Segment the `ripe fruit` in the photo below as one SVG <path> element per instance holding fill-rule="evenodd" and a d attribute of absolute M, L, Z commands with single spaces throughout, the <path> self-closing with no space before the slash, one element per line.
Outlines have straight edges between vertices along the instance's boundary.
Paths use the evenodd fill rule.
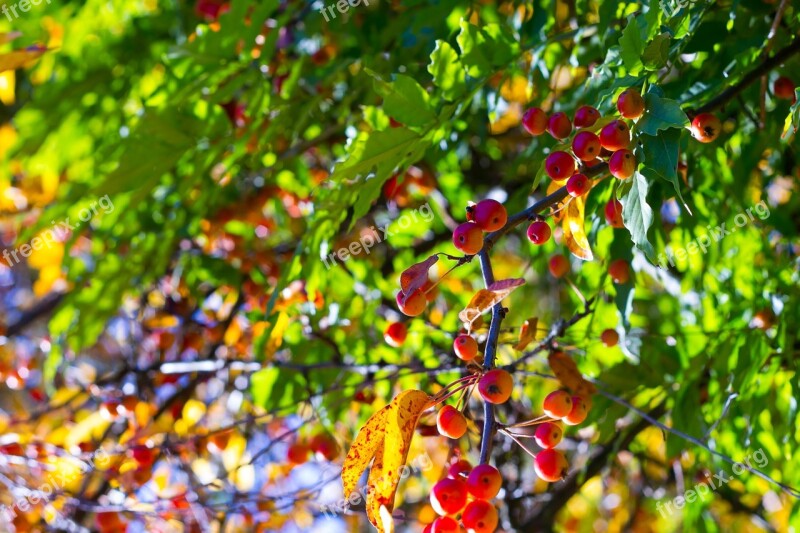
<path fill-rule="evenodd" d="M 130 448 L 133 459 L 142 467 L 150 467 L 155 461 L 156 455 L 154 449 L 144 445 L 136 445 Z"/>
<path fill-rule="evenodd" d="M 297 442 L 291 445 L 290 445 L 287 451 L 287 460 L 291 463 L 297 465 L 305 463 L 307 461 L 310 450 L 308 446 L 303 443 Z"/>
<path fill-rule="evenodd" d="M 385 340 L 390 346 L 397 347 L 401 346 L 404 342 L 407 336 L 407 328 L 404 323 L 394 322 L 388 325 L 385 331 L 384 336 Z"/>
<path fill-rule="evenodd" d="M 538 220 L 531 223 L 527 231 L 527 237 L 533 244 L 540 245 L 544 244 L 550 239 L 552 231 L 548 223 L 542 220 Z"/>
<path fill-rule="evenodd" d="M 434 521 L 430 526 L 430 533 L 459 533 L 459 527 L 458 523 L 454 518 L 447 516 L 441 516 Z"/>
<path fill-rule="evenodd" d="M 575 135 L 572 142 L 572 150 L 576 157 L 583 161 L 591 161 L 595 159 L 600 155 L 601 147 L 600 138 L 595 134 L 588 131 L 582 131 Z"/>
<path fill-rule="evenodd" d="M 509 372 L 502 369 L 492 369 L 479 379 L 478 388 L 480 394 L 486 402 L 496 404 L 501 404 L 507 401 L 511 394 L 513 387 L 513 380 Z"/>
<path fill-rule="evenodd" d="M 624 259 L 618 259 L 611 262 L 609 266 L 609 273 L 614 283 L 619 284 L 624 284 L 628 282 L 630 278 L 630 272 L 628 264 Z"/>
<path fill-rule="evenodd" d="M 721 129 L 721 122 L 715 115 L 708 113 L 701 113 L 694 118 L 691 124 L 691 134 L 699 141 L 703 143 L 709 143 L 714 141 L 718 136 Z"/>
<path fill-rule="evenodd" d="M 617 332 L 613 329 L 605 329 L 601 334 L 601 339 L 605 346 L 610 348 L 611 347 L 616 346 L 619 340 L 619 336 Z"/>
<path fill-rule="evenodd" d="M 468 334 L 461 334 L 456 337 L 453 346 L 457 357 L 465 361 L 469 361 L 475 358 L 478 352 L 478 345 L 476 340 Z"/>
<path fill-rule="evenodd" d="M 403 291 L 399 291 L 396 297 L 396 301 L 399 309 L 402 313 L 408 316 L 417 316 L 423 312 L 427 303 L 425 296 L 421 290 L 417 289 L 406 299 Z M 405 303 L 402 302 L 405 297 Z"/>
<path fill-rule="evenodd" d="M 446 405 L 437 413 L 437 427 L 440 434 L 453 439 L 457 439 L 463 436 L 467 430 L 467 421 L 463 414 L 451 405 Z"/>
<path fill-rule="evenodd" d="M 507 213 L 505 208 L 501 203 L 491 199 L 487 199 L 480 202 L 472 208 L 472 219 L 477 226 L 484 232 L 490 232 L 499 230 L 506 224 L 507 218 Z"/>
<path fill-rule="evenodd" d="M 539 446 L 545 449 L 553 448 L 561 442 L 563 434 L 561 427 L 555 423 L 548 422 L 538 426 L 536 431 L 534 437 Z"/>
<path fill-rule="evenodd" d="M 472 222 L 467 222 L 460 225 L 454 230 L 452 240 L 456 248 L 467 255 L 475 255 L 483 248 L 483 237 L 481 229 L 478 225 Z"/>
<path fill-rule="evenodd" d="M 548 265 L 549 270 L 551 274 L 556 278 L 560 278 L 567 274 L 570 268 L 569 262 L 567 258 L 563 255 L 559 254 L 554 256 L 550 258 Z"/>
<path fill-rule="evenodd" d="M 525 130 L 530 134 L 536 136 L 543 134 L 547 128 L 548 122 L 548 118 L 545 112 L 539 108 L 529 108 L 524 114 L 522 118 L 522 124 Z"/>
<path fill-rule="evenodd" d="M 561 419 L 564 423 L 571 426 L 580 424 L 585 420 L 588 414 L 588 409 L 584 399 L 578 396 L 572 396 L 572 402 L 573 406 L 569 413 Z"/>
<path fill-rule="evenodd" d="M 555 139 L 563 139 L 568 137 L 572 130 L 572 125 L 567 115 L 562 112 L 557 112 L 550 116 L 548 123 L 548 131 Z"/>
<path fill-rule="evenodd" d="M 622 92 L 617 99 L 617 109 L 622 116 L 628 119 L 637 119 L 644 113 L 644 101 L 640 93 L 635 89 L 629 89 Z"/>
<path fill-rule="evenodd" d="M 315 453 L 320 453 L 327 461 L 332 461 L 338 457 L 339 453 L 339 448 L 338 444 L 331 434 L 324 433 L 320 433 L 311 438 L 309 445 L 310 449 Z"/>
<path fill-rule="evenodd" d="M 767 331 L 773 327 L 775 323 L 775 315 L 771 309 L 767 308 L 757 311 L 751 320 L 750 327 L 760 329 L 763 331 Z"/>
<path fill-rule="evenodd" d="M 575 114 L 574 122 L 575 128 L 583 128 L 592 126 L 600 118 L 600 114 L 598 110 L 591 106 L 586 105 L 579 107 Z"/>
<path fill-rule="evenodd" d="M 605 207 L 605 217 L 608 224 L 615 228 L 624 228 L 622 213 L 623 206 L 619 201 L 612 197 L 607 203 Z"/>
<path fill-rule="evenodd" d="M 534 462 L 534 468 L 538 476 L 546 481 L 551 482 L 559 481 L 565 477 L 568 470 L 568 463 L 564 456 L 557 450 L 551 449 L 547 449 L 538 453 Z"/>
<path fill-rule="evenodd" d="M 789 77 L 781 76 L 774 81 L 773 88 L 773 92 L 777 98 L 793 100 L 795 96 L 795 87 L 794 83 Z"/>
<path fill-rule="evenodd" d="M 565 180 L 575 172 L 575 160 L 568 153 L 561 151 L 554 151 L 546 158 L 545 165 L 545 169 L 548 176 L 554 180 L 559 181 Z"/>
<path fill-rule="evenodd" d="M 447 515 L 455 514 L 462 510 L 466 504 L 467 494 L 466 485 L 463 481 L 451 478 L 443 478 L 435 484 L 430 495 L 431 505 L 438 514 Z"/>
<path fill-rule="evenodd" d="M 475 467 L 469 475 L 466 482 L 467 489 L 471 495 L 477 499 L 489 500 L 495 497 L 499 492 L 502 485 L 502 478 L 498 470 L 490 465 L 486 464 L 482 464 Z"/>
<path fill-rule="evenodd" d="M 612 175 L 619 179 L 626 179 L 632 176 L 636 168 L 636 159 L 632 152 L 626 149 L 622 149 L 613 153 L 609 161 L 609 170 Z"/>
<path fill-rule="evenodd" d="M 584 174 L 576 173 L 569 178 L 566 185 L 567 190 L 570 195 L 574 197 L 578 197 L 587 193 L 591 187 L 589 179 Z"/>
<path fill-rule="evenodd" d="M 487 501 L 478 499 L 469 503 L 464 510 L 461 520 L 464 527 L 476 533 L 493 533 L 497 527 L 499 519 L 497 511 L 493 505 Z"/>
<path fill-rule="evenodd" d="M 546 415 L 552 418 L 561 418 L 569 414 L 572 408 L 572 398 L 570 394 L 563 390 L 559 390 L 550 393 L 546 396 L 543 402 L 543 410 Z"/>
<path fill-rule="evenodd" d="M 602 147 L 611 151 L 616 151 L 627 147 L 630 142 L 630 130 L 626 123 L 620 120 L 614 120 L 602 128 L 599 138 Z"/>
<path fill-rule="evenodd" d="M 469 474 L 472 468 L 471 464 L 468 460 L 461 459 L 451 465 L 448 470 L 448 476 L 457 479 L 461 479 L 465 476 Z"/>

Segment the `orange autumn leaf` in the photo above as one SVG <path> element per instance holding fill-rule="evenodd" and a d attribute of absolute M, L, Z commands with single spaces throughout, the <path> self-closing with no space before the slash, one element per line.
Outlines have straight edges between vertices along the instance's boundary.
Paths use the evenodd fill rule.
<path fill-rule="evenodd" d="M 524 284 L 524 280 L 520 278 L 497 281 L 487 288 L 479 290 L 472 298 L 466 308 L 459 313 L 459 319 L 464 322 L 467 329 L 470 329 L 473 322 L 485 312 L 501 301 L 518 287 Z"/>
<path fill-rule="evenodd" d="M 428 279 L 428 272 L 431 266 L 438 261 L 438 255 L 434 255 L 421 262 L 415 264 L 403 271 L 400 277 L 400 282 L 401 288 L 406 298 L 416 290 L 424 286 Z"/>
<path fill-rule="evenodd" d="M 566 207 L 564 216 L 562 222 L 562 227 L 564 234 L 564 240 L 571 253 L 577 257 L 588 261 L 593 259 L 593 254 L 591 250 L 585 230 L 585 215 L 584 211 L 586 195 L 573 198 Z"/>
<path fill-rule="evenodd" d="M 414 431 L 422 412 L 432 405 L 432 399 L 425 392 L 417 390 L 406 390 L 395 397 L 390 404 L 373 415 L 359 432 L 351 447 L 343 464 L 342 475 L 344 493 L 348 496 L 355 490 L 360 476 L 371 459 L 375 458 L 368 478 L 366 504 L 368 519 L 381 532 L 393 532 L 391 514 L 394 504 L 395 493 L 406 461 Z"/>
<path fill-rule="evenodd" d="M 569 389 L 579 396 L 585 398 L 589 398 L 597 391 L 593 384 L 584 379 L 573 360 L 563 352 L 559 351 L 554 351 L 549 354 L 548 359 L 550 367 L 562 385 Z"/>
<path fill-rule="evenodd" d="M 35 48 L 28 50 L 17 50 L 4 54 L 0 54 L 0 73 L 9 70 L 15 70 L 28 65 L 37 59 L 48 50 L 44 48 Z"/>
<path fill-rule="evenodd" d="M 518 342 L 514 347 L 515 350 L 520 351 L 524 350 L 536 337 L 538 322 L 538 318 L 534 317 L 525 321 L 521 327 Z"/>

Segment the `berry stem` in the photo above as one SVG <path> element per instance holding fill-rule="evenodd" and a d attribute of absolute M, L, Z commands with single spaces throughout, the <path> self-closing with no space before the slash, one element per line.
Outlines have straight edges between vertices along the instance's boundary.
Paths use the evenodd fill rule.
<path fill-rule="evenodd" d="M 500 432 L 512 439 L 515 442 L 527 453 L 535 460 L 537 455 L 528 448 L 512 433 L 501 429 Z"/>
<path fill-rule="evenodd" d="M 483 367 L 486 372 L 494 367 L 501 324 L 505 314 L 502 306 L 499 302 L 492 307 L 492 315 L 484 353 L 484 362 Z M 489 460 L 493 435 L 496 429 L 496 424 L 493 404 L 484 401 L 484 423 L 481 437 L 480 464 L 487 464 Z M 487 289 L 494 281 L 494 275 L 487 249 L 485 247 L 478 255 L 485 285 Z"/>
<path fill-rule="evenodd" d="M 503 429 L 518 428 L 531 426 L 549 422 L 557 421 L 559 420 L 546 415 L 542 415 L 530 420 L 516 423 L 511 425 L 503 426 Z"/>

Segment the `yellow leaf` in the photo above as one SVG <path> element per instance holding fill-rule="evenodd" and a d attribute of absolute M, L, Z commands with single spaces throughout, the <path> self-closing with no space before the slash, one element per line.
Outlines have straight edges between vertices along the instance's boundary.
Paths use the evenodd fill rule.
<path fill-rule="evenodd" d="M 564 386 L 585 399 L 589 399 L 596 390 L 593 384 L 585 380 L 572 359 L 562 351 L 554 351 L 549 354 L 548 359 L 549 364 L 555 375 Z"/>
<path fill-rule="evenodd" d="M 168 313 L 158 312 L 155 315 L 149 318 L 144 321 L 144 326 L 149 329 L 166 329 L 175 327 L 179 325 L 179 320 L 177 316 Z"/>
<path fill-rule="evenodd" d="M 473 322 L 492 307 L 501 301 L 516 288 L 524 284 L 524 280 L 520 278 L 518 279 L 510 279 L 498 281 L 489 286 L 488 288 L 479 290 L 472 298 L 467 307 L 459 313 L 459 319 L 470 329 Z"/>
<path fill-rule="evenodd" d="M 366 509 L 370 521 L 379 531 L 393 532 L 393 523 L 391 517 L 395 494 L 408 454 L 412 437 L 422 412 L 432 405 L 432 400 L 425 392 L 417 390 L 407 390 L 395 397 L 390 404 L 373 415 L 359 432 L 348 453 L 342 469 L 342 477 L 345 496 L 349 496 L 355 489 L 361 474 L 371 459 L 375 458 L 369 477 L 368 483 Z"/>
<path fill-rule="evenodd" d="M 7 106 L 13 105 L 15 101 L 15 71 L 8 71 L 6 72 L 0 73 L 0 100 Z"/>
<path fill-rule="evenodd" d="M 585 201 L 586 195 L 573 198 L 566 207 L 566 213 L 562 222 L 562 227 L 564 234 L 564 240 L 571 253 L 577 257 L 588 261 L 593 259 L 593 255 L 589 245 L 588 239 L 585 231 L 584 212 Z"/>
<path fill-rule="evenodd" d="M 28 66 L 33 60 L 37 59 L 47 51 L 46 49 L 40 49 L 25 50 L 16 50 L 9 53 L 3 54 L 0 55 L 0 73 L 9 70 L 15 70 L 24 66 Z"/>
<path fill-rule="evenodd" d="M 536 337 L 538 322 L 538 318 L 534 317 L 525 321 L 521 327 L 518 342 L 514 347 L 515 350 L 520 351 L 524 350 Z"/>
<path fill-rule="evenodd" d="M 265 351 L 266 353 L 267 361 L 279 349 L 282 344 L 283 338 L 289 323 L 289 316 L 286 312 L 281 312 L 278 317 L 267 342 Z"/>
<path fill-rule="evenodd" d="M 557 223 L 563 219 L 565 211 L 562 209 L 564 206 L 564 202 L 570 198 L 572 198 L 569 196 L 562 200 L 552 207 L 554 211 L 553 218 L 554 222 Z M 548 196 L 556 191 L 562 187 L 566 184 L 566 180 L 560 181 L 552 180 L 549 184 L 546 193 Z"/>

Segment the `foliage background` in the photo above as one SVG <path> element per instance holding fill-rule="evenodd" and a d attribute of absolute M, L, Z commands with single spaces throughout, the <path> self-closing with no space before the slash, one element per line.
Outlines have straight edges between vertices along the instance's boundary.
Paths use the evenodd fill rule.
<path fill-rule="evenodd" d="M 114 205 L 59 243 L 1 271 L 2 301 L 0 500 L 8 506 L 52 472 L 69 471 L 99 448 L 114 458 L 106 467 L 93 467 L 13 522 L 18 532 L 74 524 L 97 528 L 97 514 L 120 513 L 130 530 L 349 530 L 365 525 L 361 513 L 333 519 L 321 515 L 320 503 L 338 501 L 338 460 L 289 465 L 287 445 L 328 431 L 344 448 L 366 418 L 403 388 L 434 391 L 463 373 L 449 347 L 460 325 L 457 315 L 483 283 L 475 261 L 460 267 L 440 284 L 440 294 L 424 316 L 408 321 L 410 336 L 399 350 L 381 340 L 387 323 L 400 319 L 393 300 L 401 270 L 437 251 L 454 252 L 449 237 L 467 202 L 492 195 L 516 213 L 547 193 L 540 167 L 554 140 L 524 135 L 518 121 L 529 102 L 571 115 L 584 102 L 612 115 L 616 95 L 631 85 L 648 86 L 649 125 L 640 125 L 644 162 L 633 192 L 603 179 L 587 198 L 585 221 L 594 261 L 573 260 L 572 280 L 584 295 L 595 298 L 593 312 L 557 340 L 600 389 L 588 421 L 566 441 L 575 476 L 550 488 L 535 479 L 528 457 L 510 442 L 496 441 L 495 457 L 506 478 L 502 525 L 508 530 L 764 530 L 785 531 L 798 523 L 796 499 L 773 484 L 747 472 L 706 500 L 664 517 L 655 507 L 729 464 L 676 434 L 641 422 L 631 405 L 736 461 L 761 448 L 770 460 L 763 472 L 789 486 L 800 487 L 798 444 L 798 282 L 797 107 L 762 90 L 761 74 L 742 86 L 774 50 L 797 50 L 798 10 L 791 2 L 696 1 L 668 16 L 658 3 L 373 1 L 326 22 L 319 3 L 233 0 L 220 18 L 198 16 L 196 5 L 178 1 L 90 1 L 67 4 L 53 0 L 0 25 L 3 32 L 22 32 L 4 51 L 42 43 L 49 51 L 0 77 L 0 198 L 4 248 L 15 248 L 107 195 Z M 547 276 L 547 258 L 565 247 L 559 238 L 536 250 L 516 230 L 491 250 L 496 278 L 525 277 L 526 285 L 511 295 L 497 364 L 511 365 L 521 356 L 511 348 L 525 319 L 537 316 L 542 332 L 583 310 L 583 303 L 570 287 Z M 414 450 L 428 452 L 435 466 L 401 485 L 397 503 L 412 531 L 431 516 L 426 491 L 440 475 L 452 446 L 438 437 L 418 437 Z M 536 412 L 543 397 L 556 387 L 542 353 L 517 366 L 518 388 L 504 416 L 511 420 Z M 650 261 L 705 234 L 764 200 L 770 215 L 743 226 L 703 252 L 661 270 Z M 385 223 L 395 234 L 371 250 L 328 270 L 321 258 Z M 685 114 L 707 106 L 725 122 L 719 141 L 704 146 L 690 139 Z M 612 194 L 647 201 L 625 219 L 629 230 L 613 230 L 603 220 L 603 207 Z M 618 291 L 604 275 L 611 257 L 633 260 L 636 288 Z M 800 80 L 797 56 L 792 55 L 764 73 L 766 88 L 781 74 Z M 141 469 L 132 454 L 137 445 L 158 447 L 156 464 Z M 427 203 L 436 216 L 402 227 L 396 221 Z M 387 199 L 383 185 L 397 171 L 406 176 L 401 193 Z M 474 459 L 480 437 L 477 425 L 458 446 Z M 610 350 L 598 341 L 605 328 L 617 328 L 623 342 Z M 127 399 L 127 409 L 109 418 L 102 406 Z M 686 164 L 685 179 L 668 163 L 677 157 Z"/>

